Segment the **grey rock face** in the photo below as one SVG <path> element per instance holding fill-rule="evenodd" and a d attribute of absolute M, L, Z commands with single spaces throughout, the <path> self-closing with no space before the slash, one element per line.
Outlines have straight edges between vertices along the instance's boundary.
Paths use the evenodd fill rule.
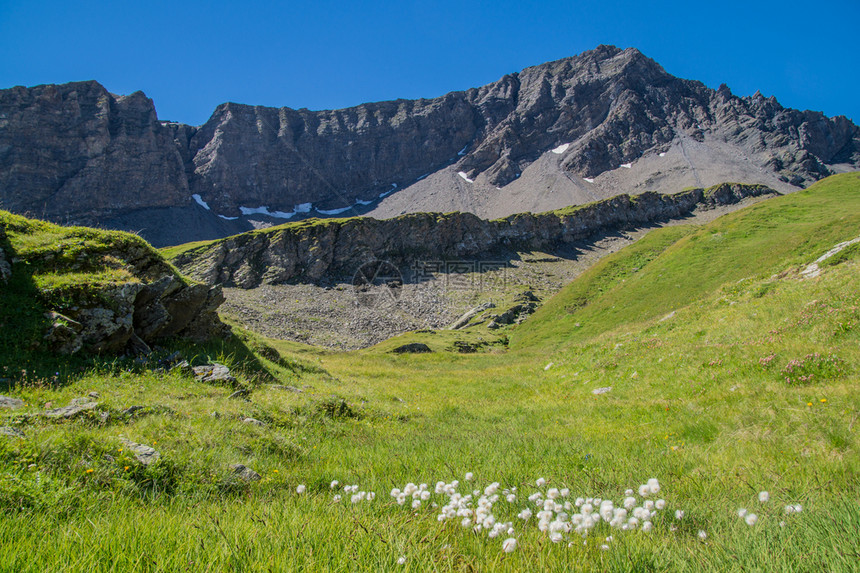
<path fill-rule="evenodd" d="M 560 213 L 522 214 L 488 222 L 469 213 L 413 214 L 386 220 L 367 218 L 328 221 L 314 225 L 287 227 L 261 233 L 248 233 L 214 242 L 204 249 L 198 249 L 181 254 L 172 261 L 185 273 L 203 282 L 248 288 L 295 279 L 316 281 L 325 276 L 351 275 L 364 262 L 382 260 L 401 265 L 420 260 L 439 260 L 471 257 L 500 248 L 516 248 L 520 250 L 541 250 L 555 245 L 584 239 L 602 230 L 622 228 L 674 218 L 690 213 L 694 208 L 736 203 L 743 198 L 772 194 L 773 190 L 761 185 L 724 184 L 707 190 L 694 189 L 670 195 L 647 192 L 634 197 L 622 195 Z M 269 271 L 273 265 L 283 270 L 278 277 L 272 277 Z"/>
<path fill-rule="evenodd" d="M 168 208 L 181 209 L 194 232 L 180 232 L 181 241 L 237 233 L 236 223 L 215 216 L 240 216 L 240 206 L 290 212 L 305 203 L 328 211 L 374 200 L 447 167 L 498 188 L 509 184 L 542 155 L 562 144 L 569 145 L 560 162 L 562 173 L 589 178 L 666 149 L 673 141 L 709 139 L 730 146 L 755 166 L 799 187 L 842 168 L 860 168 L 860 129 L 845 117 L 783 108 L 774 98 L 734 96 L 725 85 L 714 91 L 700 83 L 674 77 L 636 50 L 602 46 L 577 56 L 528 68 L 488 85 L 435 98 L 371 103 L 335 111 L 311 111 L 225 103 L 217 107 L 209 120 L 200 127 L 158 121 L 152 102 L 139 92 L 124 97 L 112 95 L 94 81 L 0 90 L 0 199 L 6 208 L 64 222 L 102 223 L 138 229 L 147 217 L 165 218 Z M 189 198 L 198 193 L 213 211 L 205 211 Z M 428 190 L 454 194 L 448 186 Z M 205 217 L 190 223 L 191 211 Z M 163 233 L 171 231 L 151 221 Z"/>
<path fill-rule="evenodd" d="M 116 211 L 182 204 L 189 196 L 183 161 L 174 144 L 172 131 L 158 121 L 153 104 L 141 91 L 127 96 L 116 96 L 94 81 L 56 85 L 45 85 L 29 88 L 17 87 L 0 91 L 0 185 L 4 208 L 45 218 L 62 223 L 73 222 L 96 224 L 105 215 Z"/>

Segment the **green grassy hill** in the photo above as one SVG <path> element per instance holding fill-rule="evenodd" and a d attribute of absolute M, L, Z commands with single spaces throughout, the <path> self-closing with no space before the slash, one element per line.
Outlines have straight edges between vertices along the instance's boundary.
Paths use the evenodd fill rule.
<path fill-rule="evenodd" d="M 5 413 L 0 425 L 26 434 L 0 440 L 0 539 L 0 571 L 818 571 L 856 571 L 860 545 L 860 439 L 856 436 L 860 409 L 860 250 L 856 245 L 821 263 L 821 275 L 806 279 L 802 269 L 837 244 L 860 236 L 860 174 L 831 177 L 801 192 L 763 202 L 700 227 L 666 227 L 599 263 L 522 324 L 507 331 L 511 345 L 491 344 L 475 355 L 452 352 L 450 334 L 412 333 L 363 351 L 336 353 L 287 342 L 247 338 L 260 363 L 275 380 L 254 381 L 252 369 L 239 373 L 240 382 L 253 390 L 247 401 L 228 398 L 233 390 L 150 368 L 90 369 L 61 385 L 49 379 L 9 382 L 2 394 L 23 399 L 24 406 Z M 581 533 L 574 531 L 588 513 L 578 497 L 612 501 L 617 508 L 630 496 L 641 520 L 625 531 L 602 520 Z M 61 404 L 91 391 L 100 394 L 97 415 L 61 423 L 39 417 L 47 402 Z M 462 494 L 478 491 L 467 512 L 450 519 L 437 518 L 451 497 L 434 491 L 437 480 Z M 475 528 L 478 501 L 488 487 L 495 522 L 512 522 L 495 537 Z M 540 530 L 538 514 L 555 494 L 566 518 L 554 533 Z M 162 459 L 145 467 L 130 454 L 120 438 L 155 447 Z M 428 483 L 427 499 L 399 503 L 390 491 Z M 435 352 L 398 355 L 390 351 L 413 340 L 427 343 Z M 238 462 L 260 473 L 260 481 L 244 482 L 229 467 Z M 659 479 L 660 492 L 643 499 L 637 490 L 651 478 Z M 376 497 L 353 500 L 352 484 Z M 506 538 L 518 540 L 515 552 L 502 550 Z M 131 405 L 145 406 L 138 414 L 124 414 Z M 527 521 L 517 517 L 527 507 L 533 513 Z M 216 357 L 230 362 L 229 349 Z M 647 500 L 660 502 L 643 513 Z"/>

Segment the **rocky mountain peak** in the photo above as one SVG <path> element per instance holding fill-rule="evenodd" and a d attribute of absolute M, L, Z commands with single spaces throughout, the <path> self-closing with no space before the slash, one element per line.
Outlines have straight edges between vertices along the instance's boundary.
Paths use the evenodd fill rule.
<path fill-rule="evenodd" d="M 696 81 L 676 78 L 636 49 L 603 45 L 579 55 L 530 67 L 482 87 L 449 93 L 439 98 L 368 103 L 344 109 L 317 111 L 226 103 L 218 106 L 208 121 L 199 127 L 158 121 L 153 103 L 141 92 L 115 97 L 96 82 L 0 90 L 0 200 L 5 208 L 59 221 L 109 225 L 140 231 L 158 244 L 228 235 L 260 225 L 305 217 L 368 213 L 382 218 L 418 210 L 463 210 L 490 217 L 525 211 L 547 210 L 627 192 L 665 191 L 732 180 L 766 184 L 785 192 L 827 175 L 860 167 L 860 129 L 845 118 L 783 108 L 773 96 L 735 97 L 726 85 L 715 91 Z M 176 235 L 176 212 L 194 219 L 186 234 Z"/>

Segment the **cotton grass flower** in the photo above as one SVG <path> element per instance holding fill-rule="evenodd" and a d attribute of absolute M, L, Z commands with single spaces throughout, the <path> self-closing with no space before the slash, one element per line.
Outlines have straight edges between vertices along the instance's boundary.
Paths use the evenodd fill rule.
<path fill-rule="evenodd" d="M 406 557 L 404 556 L 398 557 L 397 564 L 402 565 L 406 563 Z"/>
<path fill-rule="evenodd" d="M 766 503 L 768 502 L 770 498 L 769 493 L 768 491 L 763 491 L 758 494 L 758 499 L 760 503 Z"/>
<path fill-rule="evenodd" d="M 540 488 L 545 486 L 547 482 L 546 479 L 541 477 L 536 480 L 536 486 Z"/>
<path fill-rule="evenodd" d="M 330 485 L 330 489 L 332 489 L 333 490 L 337 488 L 339 484 L 339 481 L 337 480 L 333 480 Z"/>
<path fill-rule="evenodd" d="M 684 511 L 679 509 L 680 510 L 676 510 L 675 514 L 675 518 L 678 520 L 684 519 L 685 513 Z"/>
<path fill-rule="evenodd" d="M 297 494 L 304 494 L 306 490 L 306 486 L 303 484 L 301 484 L 297 486 L 296 489 Z"/>
<path fill-rule="evenodd" d="M 502 548 L 505 553 L 510 553 L 514 552 L 517 548 L 518 544 L 515 538 L 511 537 L 504 540 L 502 544 Z"/>
<path fill-rule="evenodd" d="M 464 477 L 466 481 L 472 481 L 473 477 L 474 477 L 472 472 L 467 472 Z"/>
<path fill-rule="evenodd" d="M 752 526 L 753 526 L 757 523 L 758 519 L 757 515 L 753 513 L 748 513 L 744 519 L 747 525 Z"/>
<path fill-rule="evenodd" d="M 706 532 L 707 531 L 701 530 L 698 531 L 698 536 L 700 540 L 704 541 L 706 540 L 708 536 Z"/>

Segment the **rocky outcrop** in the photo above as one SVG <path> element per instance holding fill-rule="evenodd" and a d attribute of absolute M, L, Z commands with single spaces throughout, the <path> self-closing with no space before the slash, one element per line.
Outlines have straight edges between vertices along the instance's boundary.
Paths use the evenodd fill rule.
<path fill-rule="evenodd" d="M 684 216 L 696 209 L 736 203 L 744 198 L 773 194 L 773 190 L 760 185 L 723 184 L 707 189 L 693 189 L 668 196 L 650 192 L 634 196 L 622 195 L 588 205 L 540 214 L 525 213 L 489 222 L 469 213 L 429 214 L 412 214 L 386 220 L 359 218 L 336 220 L 313 220 L 231 237 L 189 249 L 175 256 L 172 261 L 186 274 L 211 285 L 220 284 L 248 289 L 264 284 L 276 284 L 294 280 L 317 282 L 325 278 L 351 276 L 362 263 L 384 259 L 398 266 L 416 262 L 464 258 L 491 253 L 496 249 L 515 250 L 544 250 L 557 245 L 582 240 L 602 231 L 621 229 Z"/>
<path fill-rule="evenodd" d="M 0 217 L 8 222 L 1 244 L 13 255 L 12 271 L 26 277 L 29 286 L 15 284 L 18 294 L 34 292 L 44 310 L 45 329 L 40 340 L 18 342 L 62 354 L 73 354 L 79 352 L 148 354 L 151 345 L 168 338 L 179 337 L 200 341 L 227 334 L 229 330 L 219 319 L 216 310 L 224 300 L 222 289 L 186 280 L 156 251 L 140 237 L 126 233 L 106 232 L 85 228 L 65 228 L 16 216 L 0 211 Z M 6 304 L 4 288 L 0 293 L 0 304 Z"/>
<path fill-rule="evenodd" d="M 516 181 L 526 168 L 553 149 L 561 149 L 556 168 L 564 177 L 591 178 L 667 150 L 675 141 L 710 141 L 730 150 L 753 169 L 742 174 L 766 172 L 776 181 L 800 187 L 837 170 L 860 168 L 860 129 L 845 117 L 783 108 L 772 96 L 735 97 L 725 85 L 714 91 L 699 82 L 676 78 L 636 50 L 602 46 L 577 56 L 531 67 L 488 85 L 435 98 L 371 103 L 340 110 L 310 111 L 226 103 L 218 106 L 206 124 L 196 127 L 157 120 L 153 103 L 141 93 L 115 97 L 94 81 L 0 90 L 0 203 L 7 209 L 35 214 L 60 222 L 74 221 L 145 230 L 144 235 L 160 244 L 229 235 L 251 227 L 239 207 L 299 218 L 314 214 L 331 214 L 366 205 L 446 168 L 490 192 Z M 439 181 L 420 192 L 457 194 L 457 188 Z M 167 212 L 181 208 L 187 224 L 163 224 Z M 729 180 L 738 165 L 729 164 L 720 172 Z M 670 168 L 696 172 L 691 161 Z M 702 161 L 721 162 L 717 154 L 705 154 Z M 601 193 L 624 191 L 607 184 Z"/>
<path fill-rule="evenodd" d="M 173 132 L 158 121 L 152 101 L 139 91 L 125 97 L 113 95 L 95 81 L 55 85 L 44 85 L 31 88 L 17 87 L 0 91 L 0 206 L 5 209 L 62 223 L 98 224 L 103 217 L 117 212 L 152 207 L 185 205 L 189 198 L 188 183 L 183 160 L 174 142 Z"/>

